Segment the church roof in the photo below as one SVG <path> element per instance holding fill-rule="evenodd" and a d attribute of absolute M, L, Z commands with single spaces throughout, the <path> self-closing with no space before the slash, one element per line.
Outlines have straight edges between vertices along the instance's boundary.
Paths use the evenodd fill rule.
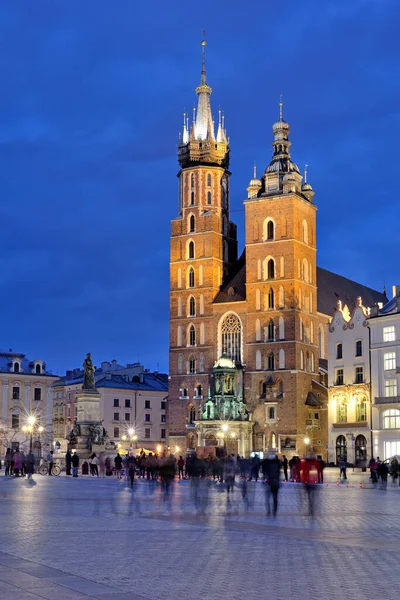
<path fill-rule="evenodd" d="M 244 257 L 244 253 L 237 262 L 229 279 L 222 285 L 220 290 L 214 300 L 214 303 L 224 303 L 245 301 L 246 297 L 246 266 Z"/>
<path fill-rule="evenodd" d="M 317 397 L 313 392 L 309 391 L 306 398 L 305 405 L 315 407 L 319 407 L 323 406 L 323 404 Z"/>
<path fill-rule="evenodd" d="M 346 278 L 317 266 L 318 309 L 318 312 L 331 316 L 335 312 L 338 300 L 341 300 L 344 306 L 346 304 L 351 312 L 357 305 L 357 297 L 361 296 L 364 307 L 371 307 L 380 302 L 386 305 L 387 299 L 385 294 Z"/>
<path fill-rule="evenodd" d="M 357 297 L 361 296 L 364 307 L 371 307 L 380 302 L 386 304 L 388 300 L 385 294 L 317 266 L 318 308 L 318 312 L 331 316 L 335 312 L 338 300 L 347 305 L 351 313 L 356 306 Z M 214 303 L 227 303 L 244 301 L 246 298 L 246 271 L 245 258 L 244 253 L 237 262 L 230 278 L 225 281 L 214 300 Z"/>

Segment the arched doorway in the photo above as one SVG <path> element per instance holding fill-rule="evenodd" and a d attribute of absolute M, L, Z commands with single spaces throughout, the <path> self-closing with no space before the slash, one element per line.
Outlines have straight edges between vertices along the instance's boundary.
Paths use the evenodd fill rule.
<path fill-rule="evenodd" d="M 347 444 L 345 436 L 341 435 L 337 437 L 336 442 L 336 464 L 338 465 L 341 458 L 347 458 Z"/>
<path fill-rule="evenodd" d="M 364 435 L 357 435 L 355 442 L 355 466 L 362 466 L 362 463 L 367 460 L 367 441 Z"/>
<path fill-rule="evenodd" d="M 207 446 L 218 446 L 218 441 L 216 437 L 213 433 L 208 433 L 207 435 L 206 433 L 205 444 Z"/>

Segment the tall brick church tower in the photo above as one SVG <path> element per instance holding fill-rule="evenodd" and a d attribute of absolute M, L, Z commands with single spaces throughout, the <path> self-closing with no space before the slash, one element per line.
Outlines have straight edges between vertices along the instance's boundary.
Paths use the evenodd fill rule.
<path fill-rule="evenodd" d="M 190 128 L 188 122 L 188 117 L 184 115 L 183 133 L 178 152 L 178 158 L 181 168 L 179 174 L 179 216 L 172 221 L 170 253 L 170 372 L 169 397 L 174 399 L 169 403 L 170 445 L 185 446 L 188 429 L 194 429 L 193 421 L 198 417 L 199 405 L 208 394 L 209 382 L 209 369 L 214 359 L 213 301 L 237 256 L 236 226 L 229 220 L 229 144 L 224 126 L 224 120 L 220 110 L 218 127 L 216 136 L 210 102 L 211 88 L 207 83 L 205 61 L 205 40 L 202 44 L 202 67 L 200 84 L 196 89 L 199 103 Z"/>
<path fill-rule="evenodd" d="M 311 390 L 318 375 L 318 332 L 321 325 L 317 311 L 316 263 L 316 212 L 311 185 L 302 182 L 302 177 L 290 154 L 289 125 L 284 121 L 281 102 L 279 119 L 273 126 L 273 156 L 260 181 L 255 174 L 247 189 L 249 197 L 245 200 L 246 250 L 238 259 L 236 228 L 229 218 L 229 144 L 221 112 L 216 134 L 210 104 L 211 87 L 207 84 L 205 62 L 205 42 L 202 42 L 202 67 L 200 84 L 196 89 L 198 105 L 190 128 L 186 114 L 178 151 L 179 171 L 179 214 L 172 222 L 170 257 L 170 372 L 168 414 L 170 446 L 183 452 L 188 448 L 216 446 L 243 455 L 273 447 L 286 454 L 303 453 L 308 422 L 319 420 L 321 404 Z M 326 443 L 318 433 L 320 446 Z"/>

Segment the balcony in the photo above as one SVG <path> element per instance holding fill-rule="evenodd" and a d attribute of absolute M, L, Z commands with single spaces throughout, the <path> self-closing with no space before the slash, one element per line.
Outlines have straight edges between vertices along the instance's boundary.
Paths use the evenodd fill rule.
<path fill-rule="evenodd" d="M 306 427 L 316 429 L 320 429 L 320 423 L 319 419 L 306 419 Z"/>
<path fill-rule="evenodd" d="M 380 405 L 391 404 L 400 403 L 400 396 L 391 396 L 389 397 L 375 397 L 375 404 Z"/>
<path fill-rule="evenodd" d="M 335 429 L 341 429 L 362 428 L 368 427 L 368 422 L 366 421 L 360 421 L 358 422 L 351 422 L 337 423 L 333 423 L 332 426 Z"/>

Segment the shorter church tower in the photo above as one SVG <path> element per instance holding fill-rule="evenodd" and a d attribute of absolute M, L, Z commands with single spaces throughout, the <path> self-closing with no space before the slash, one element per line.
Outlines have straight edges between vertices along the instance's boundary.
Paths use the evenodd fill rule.
<path fill-rule="evenodd" d="M 318 358 L 317 335 L 318 327 L 316 273 L 316 208 L 313 202 L 314 192 L 309 184 L 302 185 L 302 175 L 290 155 L 289 125 L 283 118 L 283 108 L 280 102 L 280 118 L 273 126 L 273 154 L 260 183 L 254 178 L 247 189 L 249 198 L 245 201 L 246 241 L 247 355 L 246 360 L 246 380 L 247 398 L 252 398 L 255 426 L 255 451 L 265 448 L 277 448 L 281 451 L 305 453 L 304 440 L 306 436 L 312 380 L 318 372 Z"/>

